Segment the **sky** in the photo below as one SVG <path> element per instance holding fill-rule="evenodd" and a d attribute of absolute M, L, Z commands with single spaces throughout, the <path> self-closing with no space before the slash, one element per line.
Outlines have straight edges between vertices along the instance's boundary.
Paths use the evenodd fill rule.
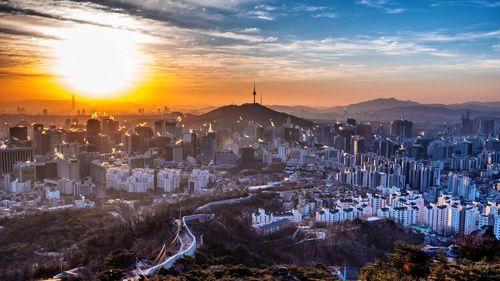
<path fill-rule="evenodd" d="M 0 98 L 10 101 L 33 99 L 51 100 L 70 99 L 73 94 L 79 100 L 116 100 L 159 105 L 216 105 L 251 102 L 254 83 L 265 104 L 324 106 L 343 105 L 383 97 L 390 97 L 427 103 L 458 103 L 468 101 L 500 101 L 500 1 L 475 0 L 451 1 L 424 0 L 412 1 L 369 0 L 347 1 L 320 0 L 302 1 L 204 0 L 154 0 L 48 1 L 20 0 L 16 1 L 0 1 Z"/>

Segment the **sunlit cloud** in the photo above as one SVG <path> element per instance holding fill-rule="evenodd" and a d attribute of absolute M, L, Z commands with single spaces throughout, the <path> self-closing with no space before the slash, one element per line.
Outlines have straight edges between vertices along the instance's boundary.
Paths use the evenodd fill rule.
<path fill-rule="evenodd" d="M 182 89 L 193 88 L 201 91 L 216 79 L 226 81 L 241 81 L 253 79 L 282 81 L 344 79 L 380 79 L 391 75 L 399 77 L 421 75 L 428 71 L 438 76 L 458 72 L 495 73 L 499 70 L 498 59 L 500 32 L 494 25 L 466 32 L 453 32 L 447 29 L 433 30 L 382 30 L 377 33 L 365 30 L 350 33 L 344 32 L 342 20 L 358 20 L 358 15 L 346 13 L 338 6 L 258 1 L 197 1 L 193 0 L 173 1 L 95 1 L 91 2 L 55 1 L 31 1 L 0 2 L 0 77 L 50 77 L 54 80 L 68 82 L 68 71 L 61 71 L 61 57 L 75 57 L 71 52 L 64 55 L 63 47 L 73 41 L 71 33 L 78 30 L 98 30 L 94 34 L 123 34 L 117 42 L 128 48 L 133 67 L 127 70 L 128 65 L 118 68 L 124 73 L 121 77 L 135 87 L 150 79 L 160 89 L 174 84 Z M 392 1 L 360 1 L 353 5 L 364 11 L 374 9 L 385 13 L 399 13 L 412 9 Z M 285 29 L 276 27 L 298 17 L 314 25 L 321 22 L 321 28 L 305 29 L 299 25 Z M 85 36 L 80 45 L 85 46 L 110 44 L 105 40 L 113 36 Z M 489 52 L 479 52 L 468 46 L 479 41 L 484 42 Z M 102 60 L 119 56 L 108 49 L 108 55 L 102 51 L 95 56 L 103 55 Z M 128 87 L 115 87 L 116 92 L 132 89 Z M 100 85 L 99 79 L 88 78 Z"/>

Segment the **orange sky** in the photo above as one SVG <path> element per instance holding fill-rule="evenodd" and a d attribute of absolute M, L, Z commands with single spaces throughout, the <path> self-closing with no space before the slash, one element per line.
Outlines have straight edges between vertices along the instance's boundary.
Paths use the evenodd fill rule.
<path fill-rule="evenodd" d="M 434 31 L 394 31 L 386 27 L 386 36 L 358 33 L 348 35 L 325 34 L 315 31 L 314 24 L 326 24 L 320 17 L 328 17 L 328 25 L 345 19 L 325 11 L 328 7 L 305 7 L 301 5 L 271 16 L 278 7 L 253 5 L 253 1 L 236 1 L 228 6 L 222 2 L 188 1 L 193 7 L 189 13 L 176 6 L 168 7 L 186 15 L 177 18 L 173 15 L 148 13 L 148 9 L 166 8 L 149 1 L 144 2 L 143 13 L 138 15 L 135 10 L 123 7 L 110 11 L 107 1 L 86 5 L 76 2 L 36 2 L 24 0 L 0 5 L 0 95 L 3 101 L 19 101 L 31 99 L 52 100 L 70 99 L 73 94 L 78 100 L 87 102 L 114 99 L 146 105 L 168 106 L 174 108 L 178 105 L 204 106 L 251 102 L 252 85 L 256 81 L 258 97 L 262 94 L 264 104 L 323 106 L 344 105 L 382 97 L 390 97 L 427 103 L 457 103 L 469 101 L 498 101 L 500 96 L 500 48 L 495 40 L 500 38 L 500 30 L 439 34 Z M 311 24 L 311 29 L 294 34 L 292 28 L 278 29 L 272 24 L 287 12 L 291 15 L 301 9 L 306 13 L 310 11 L 323 11 L 315 15 L 302 15 L 321 22 Z M 391 9 L 400 13 L 405 9 Z M 189 17 L 195 11 L 200 14 Z"/>

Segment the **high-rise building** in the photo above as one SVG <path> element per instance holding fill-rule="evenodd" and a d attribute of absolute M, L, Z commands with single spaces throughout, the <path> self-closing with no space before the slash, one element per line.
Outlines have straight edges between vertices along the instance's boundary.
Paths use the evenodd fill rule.
<path fill-rule="evenodd" d="M 212 161 L 215 161 L 215 159 L 217 148 L 217 138 L 215 133 L 211 132 L 210 132 L 203 136 L 202 138 L 200 146 L 200 155 L 202 164 L 208 164 Z"/>
<path fill-rule="evenodd" d="M 356 135 L 351 138 L 351 142 L 350 147 L 351 151 L 350 152 L 355 155 L 361 153 L 365 153 L 366 149 L 365 139 L 361 137 Z"/>
<path fill-rule="evenodd" d="M 98 135 L 101 131 L 101 122 L 97 119 L 92 119 L 89 119 L 86 124 L 87 136 L 93 136 Z"/>
<path fill-rule="evenodd" d="M 391 135 L 397 137 L 401 139 L 405 138 L 409 138 L 413 136 L 413 124 L 411 121 L 405 120 L 394 120 L 391 124 Z"/>
<path fill-rule="evenodd" d="M 9 128 L 9 135 L 11 140 L 14 140 L 23 141 L 28 139 L 27 127 L 23 126 L 15 126 Z"/>
<path fill-rule="evenodd" d="M 57 164 L 57 174 L 59 178 L 64 178 L 74 180 L 79 180 L 80 178 L 80 167 L 78 159 L 58 159 Z"/>
<path fill-rule="evenodd" d="M 34 182 L 36 179 L 36 175 L 35 166 L 34 162 L 18 162 L 14 164 L 13 170 L 13 174 L 15 179 L 19 180 L 19 182 L 24 182 L 29 181 Z"/>
<path fill-rule="evenodd" d="M 478 229 L 479 225 L 479 221 L 480 213 L 477 206 L 473 205 L 469 205 L 465 207 L 464 212 L 464 235 L 468 235 L 472 232 Z"/>
<path fill-rule="evenodd" d="M 180 138 L 182 134 L 182 128 L 180 123 L 175 119 L 171 120 L 169 120 L 165 121 L 165 133 L 175 138 Z"/>
<path fill-rule="evenodd" d="M 163 135 L 165 132 L 165 120 L 158 120 L 154 122 L 154 130 L 155 134 L 159 135 Z"/>
<path fill-rule="evenodd" d="M 180 187 L 181 179 L 181 171 L 177 169 L 162 169 L 158 171 L 157 178 L 157 186 L 162 189 L 166 192 L 172 192 Z"/>
<path fill-rule="evenodd" d="M 32 147 L 7 147 L 5 148 L 0 148 L 0 174 L 5 173 L 11 173 L 13 169 L 14 164 L 18 162 L 22 162 L 31 161 L 33 158 L 33 151 Z"/>
<path fill-rule="evenodd" d="M 184 133 L 182 138 L 183 146 L 183 158 L 184 160 L 188 156 L 196 157 L 197 155 L 197 137 L 195 133 L 191 133 L 187 132 L 189 133 Z"/>
<path fill-rule="evenodd" d="M 255 150 L 251 147 L 245 147 L 241 149 L 241 164 L 246 167 L 248 167 L 254 165 L 255 159 Z"/>
<path fill-rule="evenodd" d="M 495 132 L 495 120 L 491 119 L 483 119 L 479 120 L 479 132 L 483 134 L 491 134 Z"/>
<path fill-rule="evenodd" d="M 377 151 L 379 155 L 383 156 L 389 159 L 393 157 L 394 155 L 394 145 L 392 141 L 387 139 L 379 139 L 376 143 L 376 151 Z"/>
<path fill-rule="evenodd" d="M 368 123 L 363 123 L 365 124 L 358 124 L 357 127 L 357 134 L 361 136 L 368 141 L 372 141 L 374 137 L 373 133 L 373 129 L 372 125 Z"/>
<path fill-rule="evenodd" d="M 472 134 L 473 132 L 473 122 L 470 118 L 470 112 L 468 109 L 465 114 L 462 117 L 462 126 L 461 130 L 463 134 Z"/>

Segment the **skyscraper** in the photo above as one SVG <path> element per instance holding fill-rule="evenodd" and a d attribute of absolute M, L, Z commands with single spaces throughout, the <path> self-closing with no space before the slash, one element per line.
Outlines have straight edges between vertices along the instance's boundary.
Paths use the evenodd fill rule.
<path fill-rule="evenodd" d="M 215 133 L 211 132 L 210 132 L 206 134 L 208 135 L 203 136 L 201 142 L 200 148 L 201 160 L 202 164 L 208 164 L 212 161 L 215 161 L 215 159 L 217 148 L 217 138 Z"/>
<path fill-rule="evenodd" d="M 470 112 L 468 109 L 465 114 L 465 115 L 462 116 L 462 133 L 465 134 L 469 134 L 473 133 L 473 123 L 471 119 L 470 118 Z"/>
<path fill-rule="evenodd" d="M 391 135 L 398 137 L 401 139 L 403 138 L 407 138 L 412 137 L 413 133 L 413 124 L 411 121 L 400 119 L 402 120 L 396 120 L 391 123 Z"/>
<path fill-rule="evenodd" d="M 31 146 L 29 147 L 14 147 L 0 148 L 0 173 L 8 173 L 12 172 L 14 164 L 20 161 L 23 162 L 29 161 L 33 159 L 33 150 Z"/>
<path fill-rule="evenodd" d="M 17 126 L 13 127 L 10 127 L 9 130 L 10 139 L 13 140 L 17 140 L 21 141 L 26 140 L 28 139 L 27 128 L 28 127 L 22 126 Z"/>

